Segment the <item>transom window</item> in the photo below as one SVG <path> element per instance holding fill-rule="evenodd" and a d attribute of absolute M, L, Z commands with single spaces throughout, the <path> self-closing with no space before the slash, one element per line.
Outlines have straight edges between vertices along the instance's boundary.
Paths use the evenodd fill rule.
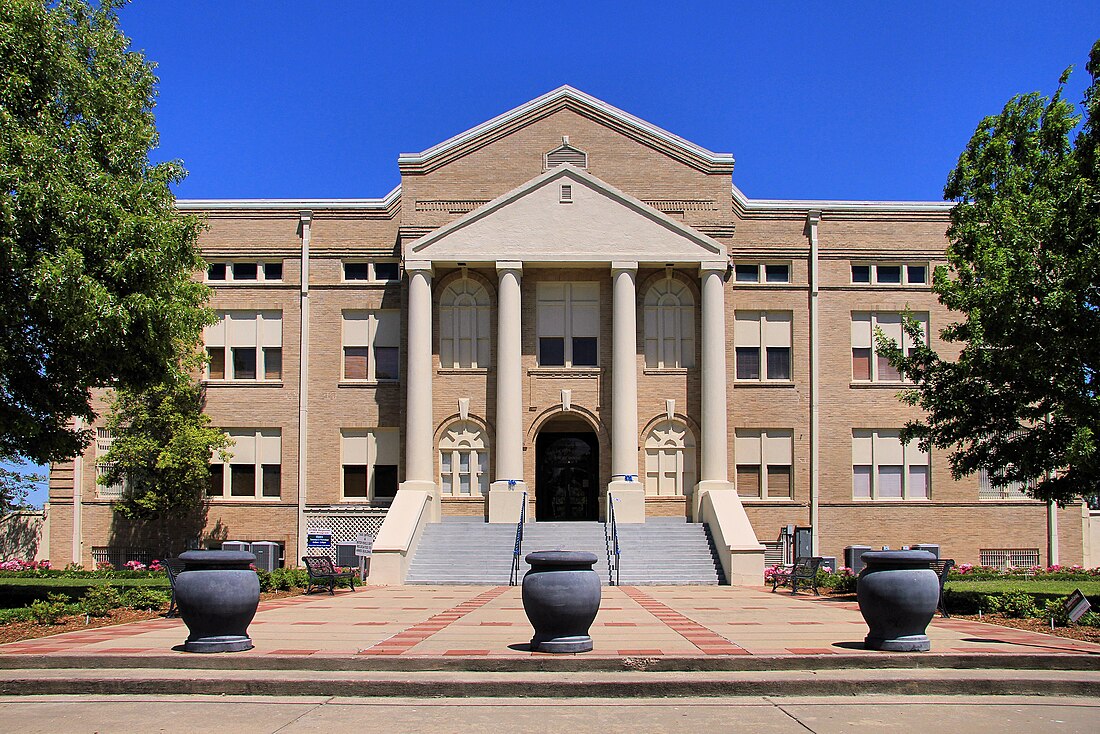
<path fill-rule="evenodd" d="M 784 284 L 790 283 L 790 263 L 736 263 L 735 268 L 735 279 L 737 283 L 761 283 Z"/>
<path fill-rule="evenodd" d="M 911 337 L 903 329 L 903 314 L 898 312 L 852 312 L 852 381 L 877 382 L 897 382 L 902 380 L 900 373 L 885 357 L 877 353 L 874 340 L 874 332 L 876 328 L 880 329 L 908 354 L 916 347 Z M 913 315 L 921 324 L 925 340 L 928 333 L 928 312 Z"/>
<path fill-rule="evenodd" d="M 766 499 L 791 499 L 793 495 L 792 473 L 793 431 L 788 429 L 740 429 L 735 432 L 736 489 L 740 497 Z"/>
<path fill-rule="evenodd" d="M 645 356 L 647 368 L 677 368 L 694 366 L 695 348 L 694 299 L 691 289 L 680 280 L 668 277 L 653 284 L 646 293 L 644 308 Z"/>
<path fill-rule="evenodd" d="M 689 494 L 696 483 L 696 444 L 690 429 L 680 420 L 666 420 L 657 424 L 648 435 L 645 442 L 646 469 L 645 482 L 645 491 L 648 496 L 681 496 Z"/>
<path fill-rule="evenodd" d="M 791 375 L 792 313 L 785 311 L 735 311 L 735 374 L 738 381 L 790 381 Z"/>
<path fill-rule="evenodd" d="M 247 283 L 264 282 L 281 282 L 283 278 L 283 261 L 278 259 L 273 261 L 222 261 L 209 263 L 206 276 L 206 281 L 214 283 L 224 283 L 243 282 Z"/>
<path fill-rule="evenodd" d="M 485 288 L 471 278 L 462 278 L 452 283 L 444 289 L 440 297 L 440 363 L 443 368 L 484 368 L 489 366 L 490 332 L 490 300 Z"/>
<path fill-rule="evenodd" d="M 444 494 L 455 496 L 487 495 L 489 486 L 489 452 L 484 433 L 478 425 L 469 420 L 453 422 L 445 431 L 440 441 L 440 485 Z"/>
<path fill-rule="evenodd" d="M 851 263 L 851 282 L 855 284 L 919 286 L 928 284 L 928 265 L 924 263 L 918 264 L 883 263 Z"/>
<path fill-rule="evenodd" d="M 210 465 L 210 482 L 207 492 L 208 497 L 232 499 L 278 499 L 281 495 L 281 431 L 277 429 L 225 429 L 233 445 L 228 450 L 231 455 L 228 463 L 223 463 L 215 456 Z"/>
<path fill-rule="evenodd" d="M 205 328 L 204 335 L 208 358 L 206 372 L 208 380 L 256 381 L 282 381 L 281 311 L 218 311 L 216 323 Z"/>
<path fill-rule="evenodd" d="M 373 504 L 389 505 L 398 490 L 399 432 L 397 428 L 366 428 L 362 429 L 342 429 L 341 434 L 341 495 L 344 500 L 368 501 Z"/>
<path fill-rule="evenodd" d="M 538 342 L 539 366 L 593 367 L 598 365 L 599 309 L 599 284 L 595 282 L 546 282 L 537 284 Z"/>
<path fill-rule="evenodd" d="M 853 498 L 879 500 L 924 500 L 929 498 L 929 456 L 919 448 L 916 441 L 904 446 L 900 440 L 900 431 L 895 429 L 854 429 L 852 433 L 853 459 Z"/>
<path fill-rule="evenodd" d="M 343 379 L 347 381 L 396 381 L 399 376 L 400 312 L 396 310 L 346 310 L 342 312 L 343 349 L 344 353 L 343 368 Z"/>

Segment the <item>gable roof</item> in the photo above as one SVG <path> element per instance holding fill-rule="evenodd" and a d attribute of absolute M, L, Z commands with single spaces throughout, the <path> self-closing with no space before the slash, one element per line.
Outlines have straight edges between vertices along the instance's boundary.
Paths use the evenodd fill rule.
<path fill-rule="evenodd" d="M 722 262 L 726 259 L 725 247 L 719 242 L 670 217 L 575 166 L 565 163 L 405 246 L 405 260 L 486 262 L 519 260 L 529 262 L 586 264 L 631 261 L 648 264 Z M 568 203 L 557 184 L 571 186 Z"/>
<path fill-rule="evenodd" d="M 397 158 L 401 172 L 424 173 L 469 151 L 501 137 L 516 129 L 562 109 L 569 109 L 599 122 L 623 134 L 707 173 L 732 173 L 734 162 L 733 154 L 712 152 L 576 89 L 567 84 L 504 113 L 419 153 L 403 153 Z"/>

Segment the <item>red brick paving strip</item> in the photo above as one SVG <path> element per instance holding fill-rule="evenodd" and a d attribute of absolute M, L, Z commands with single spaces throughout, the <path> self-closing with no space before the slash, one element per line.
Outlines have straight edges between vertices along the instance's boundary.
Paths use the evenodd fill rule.
<path fill-rule="evenodd" d="M 509 587 L 500 586 L 492 588 L 458 605 L 411 626 L 376 644 L 359 652 L 360 655 L 398 655 L 406 652 L 436 633 L 449 626 L 464 616 L 480 608 L 506 592 Z M 466 654 L 481 655 L 482 651 L 446 651 L 448 655 Z"/>
<path fill-rule="evenodd" d="M 619 588 L 629 597 L 667 626 L 690 642 L 706 655 L 746 655 L 751 653 L 704 626 L 651 597 L 635 587 L 624 586 Z M 626 654 L 622 650 L 619 654 Z"/>

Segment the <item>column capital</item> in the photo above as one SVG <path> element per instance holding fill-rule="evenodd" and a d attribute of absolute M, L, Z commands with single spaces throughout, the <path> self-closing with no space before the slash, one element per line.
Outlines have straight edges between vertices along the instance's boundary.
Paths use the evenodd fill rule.
<path fill-rule="evenodd" d="M 621 272 L 625 272 L 636 273 L 638 269 L 638 261 L 612 261 L 611 266 L 612 275 L 615 275 Z"/>
<path fill-rule="evenodd" d="M 404 270 L 409 273 L 419 272 L 423 272 L 430 276 L 432 275 L 433 265 L 431 261 L 425 260 L 406 260 L 404 263 Z"/>
<path fill-rule="evenodd" d="M 716 260 L 714 261 L 704 261 L 700 263 L 700 275 L 702 276 L 712 272 L 717 272 L 724 274 L 728 267 L 728 262 L 723 260 Z"/>
<path fill-rule="evenodd" d="M 509 272 L 514 272 L 518 274 L 522 273 L 523 266 L 521 261 L 496 261 L 495 265 L 498 275 L 499 276 Z"/>

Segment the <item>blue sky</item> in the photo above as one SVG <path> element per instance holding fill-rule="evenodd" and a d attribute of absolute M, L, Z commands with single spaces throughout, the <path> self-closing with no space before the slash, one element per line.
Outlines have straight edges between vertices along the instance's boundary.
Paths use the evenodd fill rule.
<path fill-rule="evenodd" d="M 185 3 L 137 0 L 121 11 L 121 27 L 158 67 L 160 147 L 156 159 L 181 159 L 191 174 L 176 190 L 181 198 L 382 197 L 399 182 L 396 159 L 400 152 L 419 151 L 561 85 L 570 85 L 716 152 L 735 154 L 734 182 L 752 198 L 940 199 L 945 178 L 981 117 L 996 112 L 1016 92 L 1053 92 L 1064 67 L 1077 65 L 1067 96 L 1077 103 L 1086 84 L 1084 61 L 1100 30 L 1100 2 L 847 3 L 633 2 L 325 2 L 191 0 Z"/>

